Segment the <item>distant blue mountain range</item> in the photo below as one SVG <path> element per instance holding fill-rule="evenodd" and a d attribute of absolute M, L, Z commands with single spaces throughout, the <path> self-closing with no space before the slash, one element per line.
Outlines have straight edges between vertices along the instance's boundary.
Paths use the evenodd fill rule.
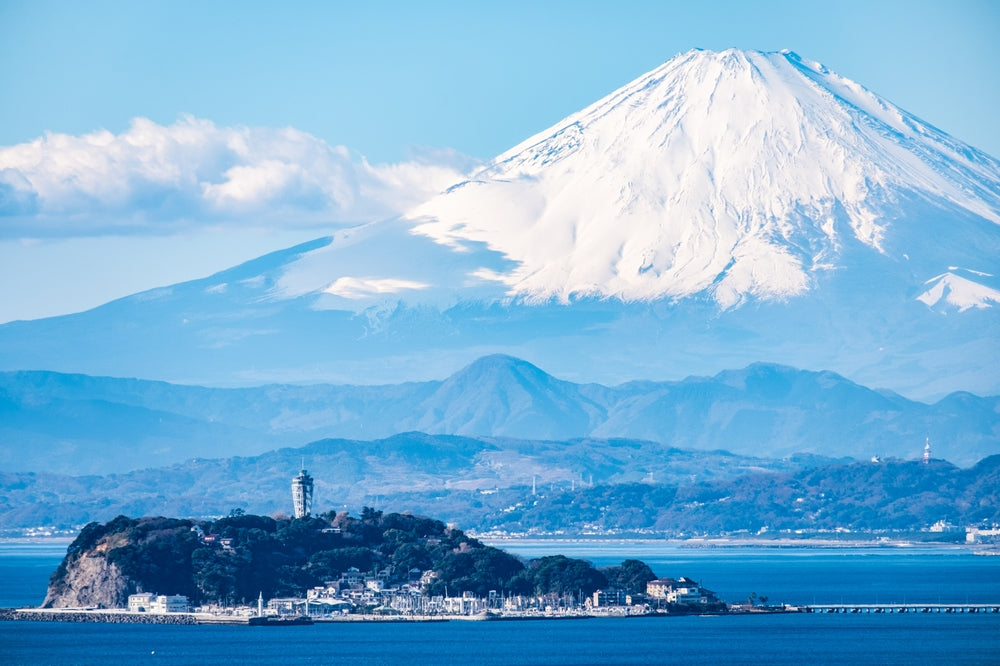
<path fill-rule="evenodd" d="M 684 449 L 729 451 L 741 455 L 778 458 L 798 453 L 867 459 L 874 455 L 912 459 L 921 456 L 926 439 L 932 443 L 932 455 L 965 467 L 1000 450 L 1000 399 L 956 392 L 933 404 L 910 400 L 892 392 L 871 390 L 835 374 L 764 364 L 671 382 L 633 382 L 615 386 L 574 383 L 557 379 L 531 364 L 509 356 L 495 355 L 481 358 L 445 380 L 373 386 L 337 385 L 267 385 L 251 388 L 209 388 L 150 381 L 33 371 L 0 373 L 0 471 L 72 474 L 103 474 L 174 464 L 193 458 L 244 456 L 332 437 L 372 440 L 406 432 L 557 441 L 578 438 L 632 438 Z"/>

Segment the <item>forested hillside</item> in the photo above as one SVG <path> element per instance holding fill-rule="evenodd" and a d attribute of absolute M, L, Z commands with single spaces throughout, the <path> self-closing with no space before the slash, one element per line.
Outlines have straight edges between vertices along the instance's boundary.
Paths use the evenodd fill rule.
<path fill-rule="evenodd" d="M 261 594 L 267 598 L 305 595 L 306 590 L 336 580 L 351 570 L 389 585 L 409 584 L 430 596 L 469 592 L 484 597 L 492 590 L 510 594 L 535 595 L 573 593 L 586 595 L 611 583 L 632 593 L 644 592 L 645 582 L 656 577 L 642 562 L 626 561 L 621 566 L 596 569 L 586 562 L 560 556 L 545 557 L 527 563 L 499 549 L 487 546 L 438 520 L 408 514 L 386 513 L 365 507 L 358 518 L 343 512 L 299 519 L 281 519 L 238 513 L 210 522 L 158 517 L 136 518 L 120 516 L 105 524 L 89 523 L 69 547 L 67 555 L 51 579 L 44 607 L 125 607 L 128 595 L 140 590 L 186 595 L 195 603 L 251 603 Z"/>
<path fill-rule="evenodd" d="M 299 449 L 285 449 L 254 458 L 196 461 L 180 466 L 101 477 L 69 477 L 27 474 L 0 474 L 0 530 L 50 525 L 67 529 L 92 521 L 106 521 L 121 513 L 137 515 L 220 516 L 235 509 L 279 517 L 291 510 L 289 479 L 305 455 L 316 482 L 315 508 L 319 511 L 359 511 L 365 504 L 389 511 L 426 513 L 480 531 L 536 532 L 645 531 L 671 536 L 712 535 L 751 531 L 920 531 L 942 521 L 957 527 L 1000 521 L 1000 456 L 992 456 L 967 469 L 934 458 L 928 463 L 890 459 L 880 462 L 835 461 L 814 457 L 774 460 L 662 448 L 654 443 L 629 440 L 586 440 L 567 442 L 498 441 L 413 434 L 375 442 L 325 441 Z"/>

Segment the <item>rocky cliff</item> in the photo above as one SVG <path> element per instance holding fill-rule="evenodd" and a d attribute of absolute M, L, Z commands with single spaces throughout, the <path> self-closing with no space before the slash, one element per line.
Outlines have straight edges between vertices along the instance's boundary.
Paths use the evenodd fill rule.
<path fill-rule="evenodd" d="M 101 608 L 119 608 L 127 606 L 128 596 L 135 588 L 115 563 L 109 562 L 103 554 L 95 553 L 84 553 L 63 564 L 52 578 L 42 607 L 47 608 L 94 607 Z"/>
<path fill-rule="evenodd" d="M 136 519 L 120 516 L 105 524 L 89 523 L 69 547 L 65 558 L 51 577 L 43 608 L 95 607 L 100 608 L 127 608 L 128 596 L 140 590 L 164 594 L 190 594 L 189 569 L 190 554 L 198 540 L 191 534 L 192 521 L 163 518 L 144 518 Z"/>

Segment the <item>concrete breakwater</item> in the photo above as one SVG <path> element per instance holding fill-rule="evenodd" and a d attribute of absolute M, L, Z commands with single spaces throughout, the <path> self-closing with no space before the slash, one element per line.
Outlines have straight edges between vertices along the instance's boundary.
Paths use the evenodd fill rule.
<path fill-rule="evenodd" d="M 1000 603 L 977 603 L 955 604 L 927 603 L 890 603 L 888 604 L 813 604 L 802 607 L 805 612 L 826 613 L 924 613 L 991 613 L 995 614 L 1000 613 Z"/>
<path fill-rule="evenodd" d="M 0 609 L 0 621 L 34 621 L 49 622 L 139 624 L 156 624 L 189 625 L 199 624 L 193 615 L 178 613 L 162 614 L 133 613 L 117 611 L 49 609 L 7 609 Z"/>

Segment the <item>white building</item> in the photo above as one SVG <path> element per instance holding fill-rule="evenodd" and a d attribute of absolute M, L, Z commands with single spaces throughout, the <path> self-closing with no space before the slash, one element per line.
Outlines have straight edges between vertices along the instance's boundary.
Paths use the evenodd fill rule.
<path fill-rule="evenodd" d="M 130 595 L 128 601 L 128 608 L 129 612 L 148 612 L 155 595 L 148 593 L 141 593 Z"/>
<path fill-rule="evenodd" d="M 157 595 L 149 593 L 137 593 L 129 596 L 128 605 L 129 612 L 146 612 L 156 614 L 183 612 L 190 612 L 190 605 L 188 597 L 184 595 Z"/>
<path fill-rule="evenodd" d="M 975 527 L 968 527 L 966 530 L 966 543 L 973 544 L 987 542 L 997 540 L 1000 535 L 1000 530 L 995 527 L 992 529 L 983 529 Z"/>
<path fill-rule="evenodd" d="M 693 580 L 685 577 L 679 579 L 663 578 L 648 582 L 646 590 L 648 596 L 657 599 L 663 599 L 669 603 L 686 604 L 703 604 L 708 602 L 709 593 Z"/>

